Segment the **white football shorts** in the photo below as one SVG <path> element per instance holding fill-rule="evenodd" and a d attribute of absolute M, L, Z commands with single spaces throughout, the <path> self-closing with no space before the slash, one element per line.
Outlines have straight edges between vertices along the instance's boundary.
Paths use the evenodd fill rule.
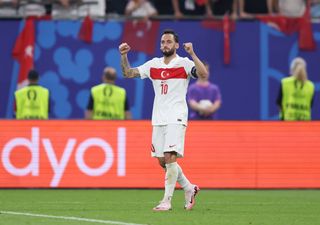
<path fill-rule="evenodd" d="M 184 153 L 184 144 L 185 138 L 186 126 L 181 124 L 169 124 L 167 125 L 153 126 L 152 138 L 151 155 L 153 157 L 164 157 L 164 152 L 175 152 L 177 153 L 177 157 L 183 157 Z"/>

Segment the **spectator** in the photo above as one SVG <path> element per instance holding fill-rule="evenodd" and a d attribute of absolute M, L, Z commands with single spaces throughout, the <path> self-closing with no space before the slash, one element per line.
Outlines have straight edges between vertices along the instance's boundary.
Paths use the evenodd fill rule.
<path fill-rule="evenodd" d="M 28 78 L 29 84 L 28 86 L 16 91 L 15 93 L 16 109 L 16 119 L 48 119 L 49 109 L 49 90 L 39 85 L 38 86 L 39 75 L 37 71 L 31 70 L 28 74 Z"/>
<path fill-rule="evenodd" d="M 308 79 L 306 68 L 306 63 L 304 59 L 298 57 L 293 60 L 291 64 L 290 69 L 291 76 L 281 80 L 281 85 L 277 101 L 277 105 L 279 106 L 280 110 L 280 120 L 311 120 L 311 109 L 313 104 L 314 98 L 314 90 L 315 88 L 313 82 Z"/>
<path fill-rule="evenodd" d="M 80 5 L 78 9 L 78 15 L 83 17 L 88 15 L 96 17 L 101 17 L 105 16 L 106 12 L 106 1 L 104 0 L 95 0 L 96 2 L 96 4 L 91 4 L 89 3 L 93 1 L 91 0 L 82 0 L 82 3 L 84 3 Z"/>
<path fill-rule="evenodd" d="M 152 0 L 152 2 L 155 7 L 160 15 L 173 15 L 174 13 L 172 2 L 172 0 Z"/>
<path fill-rule="evenodd" d="M 306 0 L 274 0 L 275 8 L 277 12 L 281 15 L 288 17 L 302 17 L 306 9 Z"/>
<path fill-rule="evenodd" d="M 34 0 L 30 3 L 22 4 L 19 9 L 19 14 L 26 17 L 31 16 L 35 16 L 39 17 L 47 15 L 46 14 L 46 7 L 42 0 Z"/>
<path fill-rule="evenodd" d="M 131 119 L 131 116 L 128 99 L 125 89 L 115 85 L 116 75 L 116 70 L 111 67 L 107 67 L 104 69 L 103 78 L 102 76 L 103 83 L 99 85 L 95 86 L 91 89 L 91 93 L 85 116 L 86 119 L 95 119 L 99 120 L 103 119 L 110 120 L 115 119 L 120 120 L 127 119 Z"/>
<path fill-rule="evenodd" d="M 314 17 L 320 17 L 320 0 L 312 0 L 311 3 L 311 16 Z"/>
<path fill-rule="evenodd" d="M 13 16 L 17 16 L 17 12 L 18 0 L 0 0 L 0 16 L 6 16 L 8 17 Z"/>
<path fill-rule="evenodd" d="M 197 16 L 195 15 L 201 16 L 205 15 L 209 17 L 213 16 L 212 15 L 212 11 L 210 7 L 209 1 L 193 0 L 172 0 L 172 4 L 174 11 L 174 16 L 177 18 L 181 18 L 185 15 L 186 15 Z"/>
<path fill-rule="evenodd" d="M 225 15 L 226 13 L 231 14 L 232 18 L 237 18 L 238 2 L 238 0 L 212 0 L 210 1 L 211 11 L 212 11 L 214 15 L 221 16 Z"/>
<path fill-rule="evenodd" d="M 54 2 L 52 8 L 52 16 L 55 18 L 76 18 L 78 15 L 78 1 L 74 0 L 58 0 Z"/>
<path fill-rule="evenodd" d="M 106 0 L 106 14 L 110 14 L 123 15 L 125 10 L 126 5 L 126 1 L 112 0 Z"/>
<path fill-rule="evenodd" d="M 273 12 L 273 0 L 238 0 L 239 2 L 239 16 L 242 18 L 254 18 L 254 14 L 269 14 Z"/>
<path fill-rule="evenodd" d="M 147 18 L 158 15 L 157 14 L 157 11 L 153 5 L 147 0 L 129 0 L 129 1 L 126 6 L 125 13 L 125 15 L 129 16 L 138 17 L 142 17 Z"/>
<path fill-rule="evenodd" d="M 208 76 L 200 77 L 198 78 L 197 82 L 191 85 L 190 86 L 187 93 L 187 99 L 190 111 L 189 112 L 189 119 L 198 120 L 206 120 L 217 119 L 217 112 L 221 105 L 221 96 L 220 91 L 218 86 L 214 84 L 209 81 L 209 73 Z M 204 64 L 210 74 L 209 66 L 206 62 Z"/>

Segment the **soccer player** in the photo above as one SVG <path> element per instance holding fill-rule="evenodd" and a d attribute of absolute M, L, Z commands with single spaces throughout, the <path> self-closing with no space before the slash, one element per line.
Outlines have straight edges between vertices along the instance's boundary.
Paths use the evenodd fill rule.
<path fill-rule="evenodd" d="M 171 210 L 171 201 L 177 181 L 185 191 L 185 210 L 191 210 L 195 203 L 195 197 L 199 190 L 198 186 L 190 183 L 177 162 L 177 158 L 183 157 L 184 151 L 184 143 L 188 112 L 186 100 L 186 93 L 190 77 L 194 78 L 207 76 L 208 72 L 201 61 L 194 52 L 192 43 L 184 43 L 183 46 L 185 50 L 191 57 L 193 61 L 186 57 L 182 58 L 176 52 L 179 47 L 179 39 L 177 34 L 172 30 L 165 30 L 161 37 L 160 48 L 164 57 L 158 58 L 153 58 L 137 68 L 131 68 L 127 57 L 130 47 L 127 43 L 120 44 L 119 49 L 121 56 L 121 65 L 123 73 L 126 78 L 131 78 L 140 77 L 141 79 L 148 78 L 152 81 L 155 94 L 152 117 L 152 125 L 153 125 L 151 153 L 153 157 L 157 157 L 161 166 L 165 169 L 165 191 L 164 196 L 160 204 L 153 208 L 154 211 L 164 211 Z"/>

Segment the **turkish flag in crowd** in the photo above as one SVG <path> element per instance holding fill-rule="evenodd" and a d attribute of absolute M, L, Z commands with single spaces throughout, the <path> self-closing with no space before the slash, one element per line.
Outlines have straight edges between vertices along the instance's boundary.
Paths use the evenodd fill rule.
<path fill-rule="evenodd" d="M 30 69 L 34 68 L 34 57 L 35 35 L 35 29 L 34 20 L 32 19 L 27 19 L 24 27 L 22 31 L 19 35 L 16 41 L 12 54 L 15 59 L 19 62 L 20 66 L 18 81 L 18 86 L 24 86 L 27 80 L 27 76 Z"/>
<path fill-rule="evenodd" d="M 260 16 L 256 16 L 258 17 L 256 18 L 265 23 L 267 23 L 273 26 L 274 26 L 282 32 L 286 34 L 291 34 L 295 32 L 299 32 L 299 48 L 303 50 L 314 50 L 316 49 L 316 45 L 313 34 L 310 13 L 310 1 L 307 1 L 307 5 L 306 10 L 303 16 L 299 18 L 293 18 L 282 16 L 272 16 L 268 15 Z"/>
<path fill-rule="evenodd" d="M 85 42 L 90 43 L 92 42 L 93 28 L 94 24 L 90 16 L 88 14 L 84 19 L 81 26 L 78 36 L 79 36 L 79 39 L 83 40 Z"/>
<path fill-rule="evenodd" d="M 223 20 L 205 20 L 201 23 L 204 28 L 215 29 L 222 31 L 223 31 L 224 49 L 224 64 L 230 64 L 231 60 L 231 53 L 230 36 L 230 32 L 236 31 L 235 30 L 235 22 L 230 20 L 230 18 L 228 14 L 226 14 L 223 18 Z"/>
<path fill-rule="evenodd" d="M 155 50 L 155 47 L 159 45 L 160 44 L 156 43 L 158 35 L 160 22 L 158 21 L 139 21 L 135 20 L 133 21 L 129 21 L 125 22 L 124 29 L 124 33 L 122 38 L 122 42 L 125 42 L 129 44 L 132 50 L 145 52 L 145 53 L 150 55 L 154 54 Z"/>

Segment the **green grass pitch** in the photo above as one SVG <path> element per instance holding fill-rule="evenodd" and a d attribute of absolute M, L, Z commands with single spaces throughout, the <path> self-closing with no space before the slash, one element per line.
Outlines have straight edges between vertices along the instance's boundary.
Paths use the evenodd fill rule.
<path fill-rule="evenodd" d="M 192 211 L 183 210 L 184 200 L 184 193 L 180 190 L 176 190 L 173 201 L 173 210 L 168 212 L 153 212 L 152 209 L 162 197 L 163 190 L 85 190 L 75 190 L 0 190 L 0 225 L 71 225 L 112 224 L 127 225 L 131 224 L 166 225 L 320 225 L 320 190 L 201 190 L 196 199 L 196 205 Z M 11 213 L 30 213 L 28 214 L 13 214 Z"/>

